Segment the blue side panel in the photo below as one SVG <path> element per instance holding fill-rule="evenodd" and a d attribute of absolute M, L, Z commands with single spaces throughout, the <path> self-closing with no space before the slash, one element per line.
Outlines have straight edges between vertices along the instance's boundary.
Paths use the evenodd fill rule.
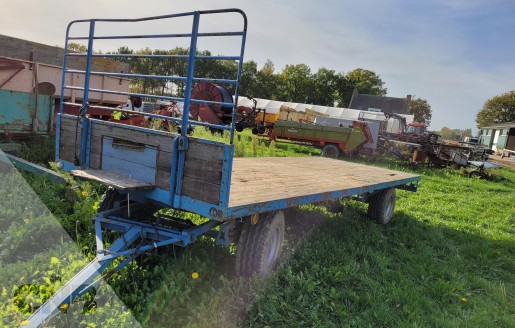
<path fill-rule="evenodd" d="M 0 132 L 27 133 L 32 133 L 34 127 L 32 122 L 36 122 L 36 133 L 41 134 L 46 134 L 50 129 L 50 124 L 53 124 L 53 110 L 54 100 L 49 96 L 41 95 L 37 96 L 37 113 L 36 110 L 36 95 L 33 93 L 29 93 L 5 90 L 0 90 Z"/>
<path fill-rule="evenodd" d="M 156 174 L 156 169 L 157 151 L 156 147 L 147 145 L 131 143 L 105 136 L 102 141 L 102 165 L 101 169 L 105 171 L 117 173 L 139 181 L 155 184 Z"/>

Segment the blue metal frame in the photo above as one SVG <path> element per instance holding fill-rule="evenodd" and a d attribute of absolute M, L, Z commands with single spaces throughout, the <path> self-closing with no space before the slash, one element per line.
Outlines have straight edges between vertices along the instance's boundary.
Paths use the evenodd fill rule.
<path fill-rule="evenodd" d="M 170 182 L 170 192 L 166 200 L 163 191 L 150 192 L 146 191 L 136 191 L 134 197 L 156 201 L 177 208 L 195 212 L 213 218 L 219 219 L 225 214 L 228 204 L 232 166 L 233 146 L 235 125 L 227 126 L 194 121 L 190 121 L 189 116 L 190 104 L 202 104 L 228 106 L 233 108 L 232 115 L 234 119 L 238 100 L 239 80 L 242 70 L 244 49 L 246 40 L 247 22 L 246 16 L 240 9 L 225 9 L 221 10 L 199 11 L 180 14 L 158 16 L 138 19 L 102 19 L 80 20 L 71 22 L 67 28 L 61 92 L 60 114 L 57 119 L 56 150 L 56 160 L 63 162 L 64 170 L 80 169 L 84 170 L 89 168 L 91 137 L 91 126 L 93 122 L 88 118 L 89 98 L 90 92 L 131 96 L 137 96 L 155 99 L 180 101 L 184 103 L 183 118 L 179 119 L 155 114 L 144 114 L 148 116 L 181 123 L 181 134 L 172 141 L 175 150 L 172 154 Z M 230 136 L 229 144 L 224 149 L 223 179 L 219 204 L 209 204 L 193 200 L 181 195 L 183 174 L 188 143 L 187 131 L 190 125 L 197 125 L 222 130 L 230 130 Z M 149 58 L 188 58 L 187 77 L 169 76 L 157 76 L 140 74 L 97 72 L 92 70 L 92 58 L 124 58 L 140 57 Z M 110 54 L 106 55 L 93 53 L 94 40 L 109 39 L 133 39 L 136 38 L 190 38 L 189 55 L 150 55 Z M 59 159 L 60 120 L 64 105 L 71 105 L 64 101 L 65 90 L 77 90 L 83 92 L 83 99 L 82 104 L 71 104 L 81 107 L 80 113 L 82 126 L 81 147 L 78 165 Z M 187 82 L 183 97 L 174 97 L 90 88 L 90 79 L 92 75 L 131 78 L 157 78 L 163 80 Z M 175 34 L 171 33 L 144 35 L 96 35 L 95 30 L 104 23 L 123 22 L 136 22 L 172 19 L 179 17 L 192 17 L 191 33 Z M 219 56 L 197 56 L 197 38 L 211 36 L 232 36 L 240 37 L 240 55 Z M 235 103 L 217 102 L 191 99 L 191 93 L 194 82 L 208 82 L 206 81 L 234 85 L 235 89 Z M 237 75 L 235 79 L 223 79 L 195 77 L 195 61 L 204 59 L 217 60 L 234 60 L 238 62 Z M 244 24 L 240 31 L 233 31 L 210 33 L 198 32 L 202 15 L 219 14 L 234 13 L 241 15 Z M 74 40 L 88 40 L 87 53 L 68 53 L 68 43 Z M 66 73 L 81 73 L 85 75 L 84 87 L 66 85 Z M 86 57 L 86 70 L 71 69 L 67 68 L 67 57 Z M 76 36 L 71 34 L 71 27 L 77 24 L 88 24 L 90 34 Z M 122 110 L 99 106 L 90 106 L 94 108 L 99 107 L 103 109 L 122 111 Z M 127 125 L 128 129 L 143 129 Z M 212 143 L 206 139 L 199 142 Z M 157 134 L 161 131 L 150 131 Z M 109 122 L 101 122 L 109 125 Z"/>
<path fill-rule="evenodd" d="M 200 236 L 222 224 L 222 222 L 211 220 L 205 223 L 181 231 L 132 220 L 124 219 L 116 216 L 111 212 L 121 212 L 127 208 L 120 208 L 103 212 L 94 217 L 97 249 L 97 257 L 78 273 L 35 312 L 28 319 L 27 327 L 39 327 L 45 324 L 48 319 L 60 312 L 61 305 L 71 303 L 76 299 L 99 285 L 102 280 L 100 274 L 108 268 L 118 258 L 125 258 L 111 272 L 119 271 L 137 257 L 147 251 L 167 245 L 176 245 L 185 247 L 193 242 Z M 122 236 L 113 242 L 109 248 L 105 250 L 102 229 L 123 232 Z M 140 245 L 135 243 L 140 240 Z"/>

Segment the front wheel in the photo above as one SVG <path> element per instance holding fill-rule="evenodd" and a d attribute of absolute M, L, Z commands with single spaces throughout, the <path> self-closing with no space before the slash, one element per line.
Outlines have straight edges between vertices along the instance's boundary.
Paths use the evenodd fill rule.
<path fill-rule="evenodd" d="M 255 273 L 261 276 L 266 276 L 274 270 L 277 265 L 281 250 L 284 237 L 285 226 L 284 215 L 282 211 L 260 214 L 259 220 L 255 222 L 249 218 L 244 222 L 238 243 L 236 254 L 236 274 L 243 276 L 250 276 Z"/>

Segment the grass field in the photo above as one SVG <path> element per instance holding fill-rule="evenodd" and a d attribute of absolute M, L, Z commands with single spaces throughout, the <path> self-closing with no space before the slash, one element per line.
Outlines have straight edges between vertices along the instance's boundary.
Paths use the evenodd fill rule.
<path fill-rule="evenodd" d="M 235 247 L 220 247 L 206 237 L 184 250 L 167 248 L 142 257 L 108 280 L 121 299 L 145 327 L 343 327 L 347 326 L 418 327 L 515 327 L 515 238 L 515 170 L 495 169 L 493 181 L 464 177 L 458 170 L 421 168 L 413 169 L 385 160 L 374 164 L 417 173 L 423 177 L 417 194 L 399 190 L 394 222 L 383 227 L 366 219 L 366 204 L 344 200 L 344 211 L 338 214 L 328 213 L 324 207 L 311 205 L 286 211 L 287 236 L 281 267 L 268 279 L 236 277 L 234 273 Z M 103 188 L 89 183 L 73 184 L 71 189 L 60 187 L 30 176 L 25 177 L 66 230 L 86 254 L 94 254 L 94 244 L 90 219 Z M 235 153 L 240 156 L 273 156 L 318 155 L 318 150 L 288 144 L 267 144 L 245 133 L 236 140 Z M 0 317 L 5 326 L 18 326 L 21 322 L 8 322 L 14 318 L 24 318 L 19 314 L 13 314 L 11 289 L 6 288 L 1 297 Z M 28 269 L 6 257 L 0 257 L 2 279 L 12 270 Z M 369 164 L 363 157 L 352 160 Z M 17 230 L 7 225 L 3 232 Z M 198 279 L 192 279 L 192 273 L 198 273 Z M 79 266 L 79 260 L 71 265 Z"/>

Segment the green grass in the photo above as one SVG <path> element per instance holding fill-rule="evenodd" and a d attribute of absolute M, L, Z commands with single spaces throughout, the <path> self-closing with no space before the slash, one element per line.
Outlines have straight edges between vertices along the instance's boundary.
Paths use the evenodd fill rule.
<path fill-rule="evenodd" d="M 449 170 L 430 170 L 425 173 L 420 189 L 416 194 L 399 193 L 395 222 L 385 227 L 369 223 L 364 216 L 364 207 L 360 204 L 348 204 L 347 211 L 340 215 L 330 218 L 303 243 L 256 300 L 248 313 L 245 325 L 293 327 L 297 324 L 309 326 L 406 326 L 449 327 L 464 326 L 505 327 L 514 326 L 514 257 L 515 244 L 513 237 L 515 218 L 514 171 L 503 170 L 499 172 L 506 180 L 494 182 L 471 180 Z"/>
<path fill-rule="evenodd" d="M 281 267 L 268 280 L 239 278 L 234 275 L 235 248 L 217 246 L 209 238 L 203 238 L 185 250 L 170 248 L 155 251 L 135 261 L 120 273 L 110 278 L 109 282 L 123 301 L 145 327 L 343 327 L 347 326 L 424 327 L 515 327 L 515 257 L 515 170 L 497 169 L 492 181 L 464 177 L 458 170 L 424 168 L 412 169 L 387 159 L 373 164 L 420 174 L 422 178 L 417 194 L 399 190 L 395 218 L 388 226 L 377 225 L 366 218 L 366 204 L 344 200 L 345 211 L 340 214 L 329 214 L 324 207 L 312 205 L 287 211 L 287 235 Z M 90 218 L 94 205 L 103 189 L 95 184 L 75 184 L 66 189 L 27 175 L 29 182 L 72 237 L 86 254 L 92 255 L 94 243 Z M 238 156 L 270 156 L 319 155 L 319 150 L 286 143 L 270 143 L 246 133 L 236 137 L 235 152 Z M 20 270 L 30 270 L 31 266 L 0 258 L 1 265 L 7 262 L 6 277 L 15 277 Z M 225 141 L 227 136 L 212 136 L 203 131 L 196 131 L 194 136 Z M 0 310 L 0 316 L 13 307 L 3 306 Z M 30 237 L 20 235 L 17 242 L 22 243 Z M 2 300 L 9 300 L 11 290 L 7 290 Z M 351 159 L 368 164 L 366 158 Z M 198 279 L 191 278 L 194 271 L 200 275 Z M 79 265 L 78 259 L 70 265 Z"/>

